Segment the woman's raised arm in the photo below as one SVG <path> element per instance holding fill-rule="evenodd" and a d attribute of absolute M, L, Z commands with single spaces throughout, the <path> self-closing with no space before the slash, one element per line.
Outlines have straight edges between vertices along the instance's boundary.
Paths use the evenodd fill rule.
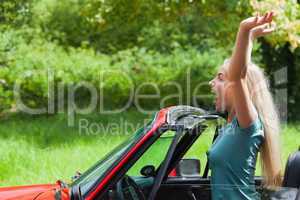
<path fill-rule="evenodd" d="M 252 44 L 254 38 L 265 35 L 272 32 L 275 28 L 270 28 L 266 25 L 272 21 L 273 16 L 273 12 L 269 12 L 262 16 L 251 17 L 244 20 L 240 23 L 240 26 L 237 34 L 235 46 L 230 60 L 229 79 L 231 81 L 235 81 L 244 78 L 246 73 L 247 67 L 251 60 Z"/>
<path fill-rule="evenodd" d="M 229 63 L 228 74 L 229 86 L 233 90 L 233 94 L 234 100 L 233 102 L 235 115 L 236 115 L 240 126 L 244 128 L 248 127 L 257 117 L 257 112 L 256 114 L 255 108 L 251 100 L 247 85 L 244 79 L 246 77 L 247 69 L 251 61 L 252 42 L 254 38 L 260 36 L 265 35 L 272 32 L 274 28 L 269 28 L 267 25 L 272 22 L 273 12 L 269 12 L 262 16 L 251 17 L 242 21 L 237 34 L 235 46 Z"/>

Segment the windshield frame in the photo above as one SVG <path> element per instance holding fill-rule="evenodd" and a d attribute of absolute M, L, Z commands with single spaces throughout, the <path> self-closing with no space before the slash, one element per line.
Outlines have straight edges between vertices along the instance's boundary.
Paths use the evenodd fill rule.
<path fill-rule="evenodd" d="M 134 146 L 138 145 L 137 144 L 156 124 L 159 113 L 159 111 L 153 115 L 154 117 L 149 121 L 147 125 L 139 129 L 128 139 L 116 147 L 90 168 L 86 171 L 77 179 L 72 183 L 70 185 L 72 188 L 72 196 L 80 196 L 84 198 L 88 197 L 103 180 L 106 176 L 108 174 L 115 168 Z M 116 162 L 111 163 L 109 167 L 106 168 L 103 172 L 103 173 L 95 175 L 95 174 L 100 167 L 109 159 L 120 151 L 124 151 L 113 160 Z M 91 187 L 89 187 L 83 191 L 81 190 L 83 185 L 88 183 L 87 180 L 90 176 L 94 179 L 93 183 L 89 183 Z M 94 173 L 95 177 L 93 178 L 92 176 Z"/>

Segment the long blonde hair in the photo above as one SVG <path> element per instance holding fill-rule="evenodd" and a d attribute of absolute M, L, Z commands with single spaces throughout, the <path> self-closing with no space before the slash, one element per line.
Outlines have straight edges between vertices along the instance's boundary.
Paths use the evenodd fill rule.
<path fill-rule="evenodd" d="M 273 101 L 272 95 L 269 88 L 269 83 L 267 79 L 264 74 L 263 70 L 256 65 L 252 63 L 247 67 L 246 78 L 247 86 L 252 101 L 262 121 L 264 128 L 264 136 L 265 138 L 260 151 L 261 164 L 264 181 L 265 186 L 272 187 L 281 185 L 282 178 L 281 173 L 281 166 L 280 143 L 279 135 L 280 131 L 280 122 L 276 107 Z"/>

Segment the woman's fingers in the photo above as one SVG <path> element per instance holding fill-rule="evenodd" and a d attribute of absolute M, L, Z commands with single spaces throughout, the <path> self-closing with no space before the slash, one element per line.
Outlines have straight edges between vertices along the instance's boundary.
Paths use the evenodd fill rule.
<path fill-rule="evenodd" d="M 276 28 L 275 23 L 268 23 L 266 24 L 260 25 L 252 29 L 251 32 L 253 38 L 257 38 L 268 34 L 272 33 L 275 29 Z"/>
<path fill-rule="evenodd" d="M 264 24 L 272 22 L 273 14 L 275 13 L 271 12 L 268 12 L 266 13 L 262 16 L 256 15 L 257 20 L 255 20 L 256 24 L 255 22 L 255 26 L 259 26 Z"/>
<path fill-rule="evenodd" d="M 271 22 L 272 21 L 274 12 L 270 12 L 268 15 L 267 19 L 266 20 L 267 22 Z"/>
<path fill-rule="evenodd" d="M 248 18 L 248 19 L 243 20 L 241 24 L 244 29 L 245 27 L 245 30 L 250 30 L 257 27 L 261 25 L 263 25 L 267 23 L 271 23 L 272 22 L 274 13 L 272 12 L 268 12 L 261 16 L 257 12 L 256 16 Z"/>
<path fill-rule="evenodd" d="M 272 28 L 264 29 L 262 33 L 262 35 L 266 35 L 272 33 L 275 29 L 273 26 Z"/>
<path fill-rule="evenodd" d="M 257 22 L 259 18 L 260 17 L 259 12 L 257 12 L 255 18 L 255 20 L 253 21 Z"/>
<path fill-rule="evenodd" d="M 266 14 L 265 12 L 265 15 L 263 17 L 263 21 L 266 21 L 267 17 L 268 19 L 269 13 L 268 11 Z"/>

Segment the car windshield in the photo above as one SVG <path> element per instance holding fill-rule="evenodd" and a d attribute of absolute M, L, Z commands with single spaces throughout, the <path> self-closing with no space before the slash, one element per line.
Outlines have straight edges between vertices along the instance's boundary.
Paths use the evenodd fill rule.
<path fill-rule="evenodd" d="M 104 176 L 112 167 L 123 156 L 127 154 L 127 153 L 131 148 L 133 146 L 150 130 L 154 121 L 155 121 L 155 117 L 153 117 L 153 119 L 145 126 L 136 131 L 132 136 L 113 150 L 102 159 L 99 161 L 92 167 L 85 172 L 76 180 L 71 184 L 71 186 L 75 186 L 76 185 L 80 187 L 81 194 L 84 195 L 91 191 L 91 190 L 96 183 L 101 180 Z"/>

